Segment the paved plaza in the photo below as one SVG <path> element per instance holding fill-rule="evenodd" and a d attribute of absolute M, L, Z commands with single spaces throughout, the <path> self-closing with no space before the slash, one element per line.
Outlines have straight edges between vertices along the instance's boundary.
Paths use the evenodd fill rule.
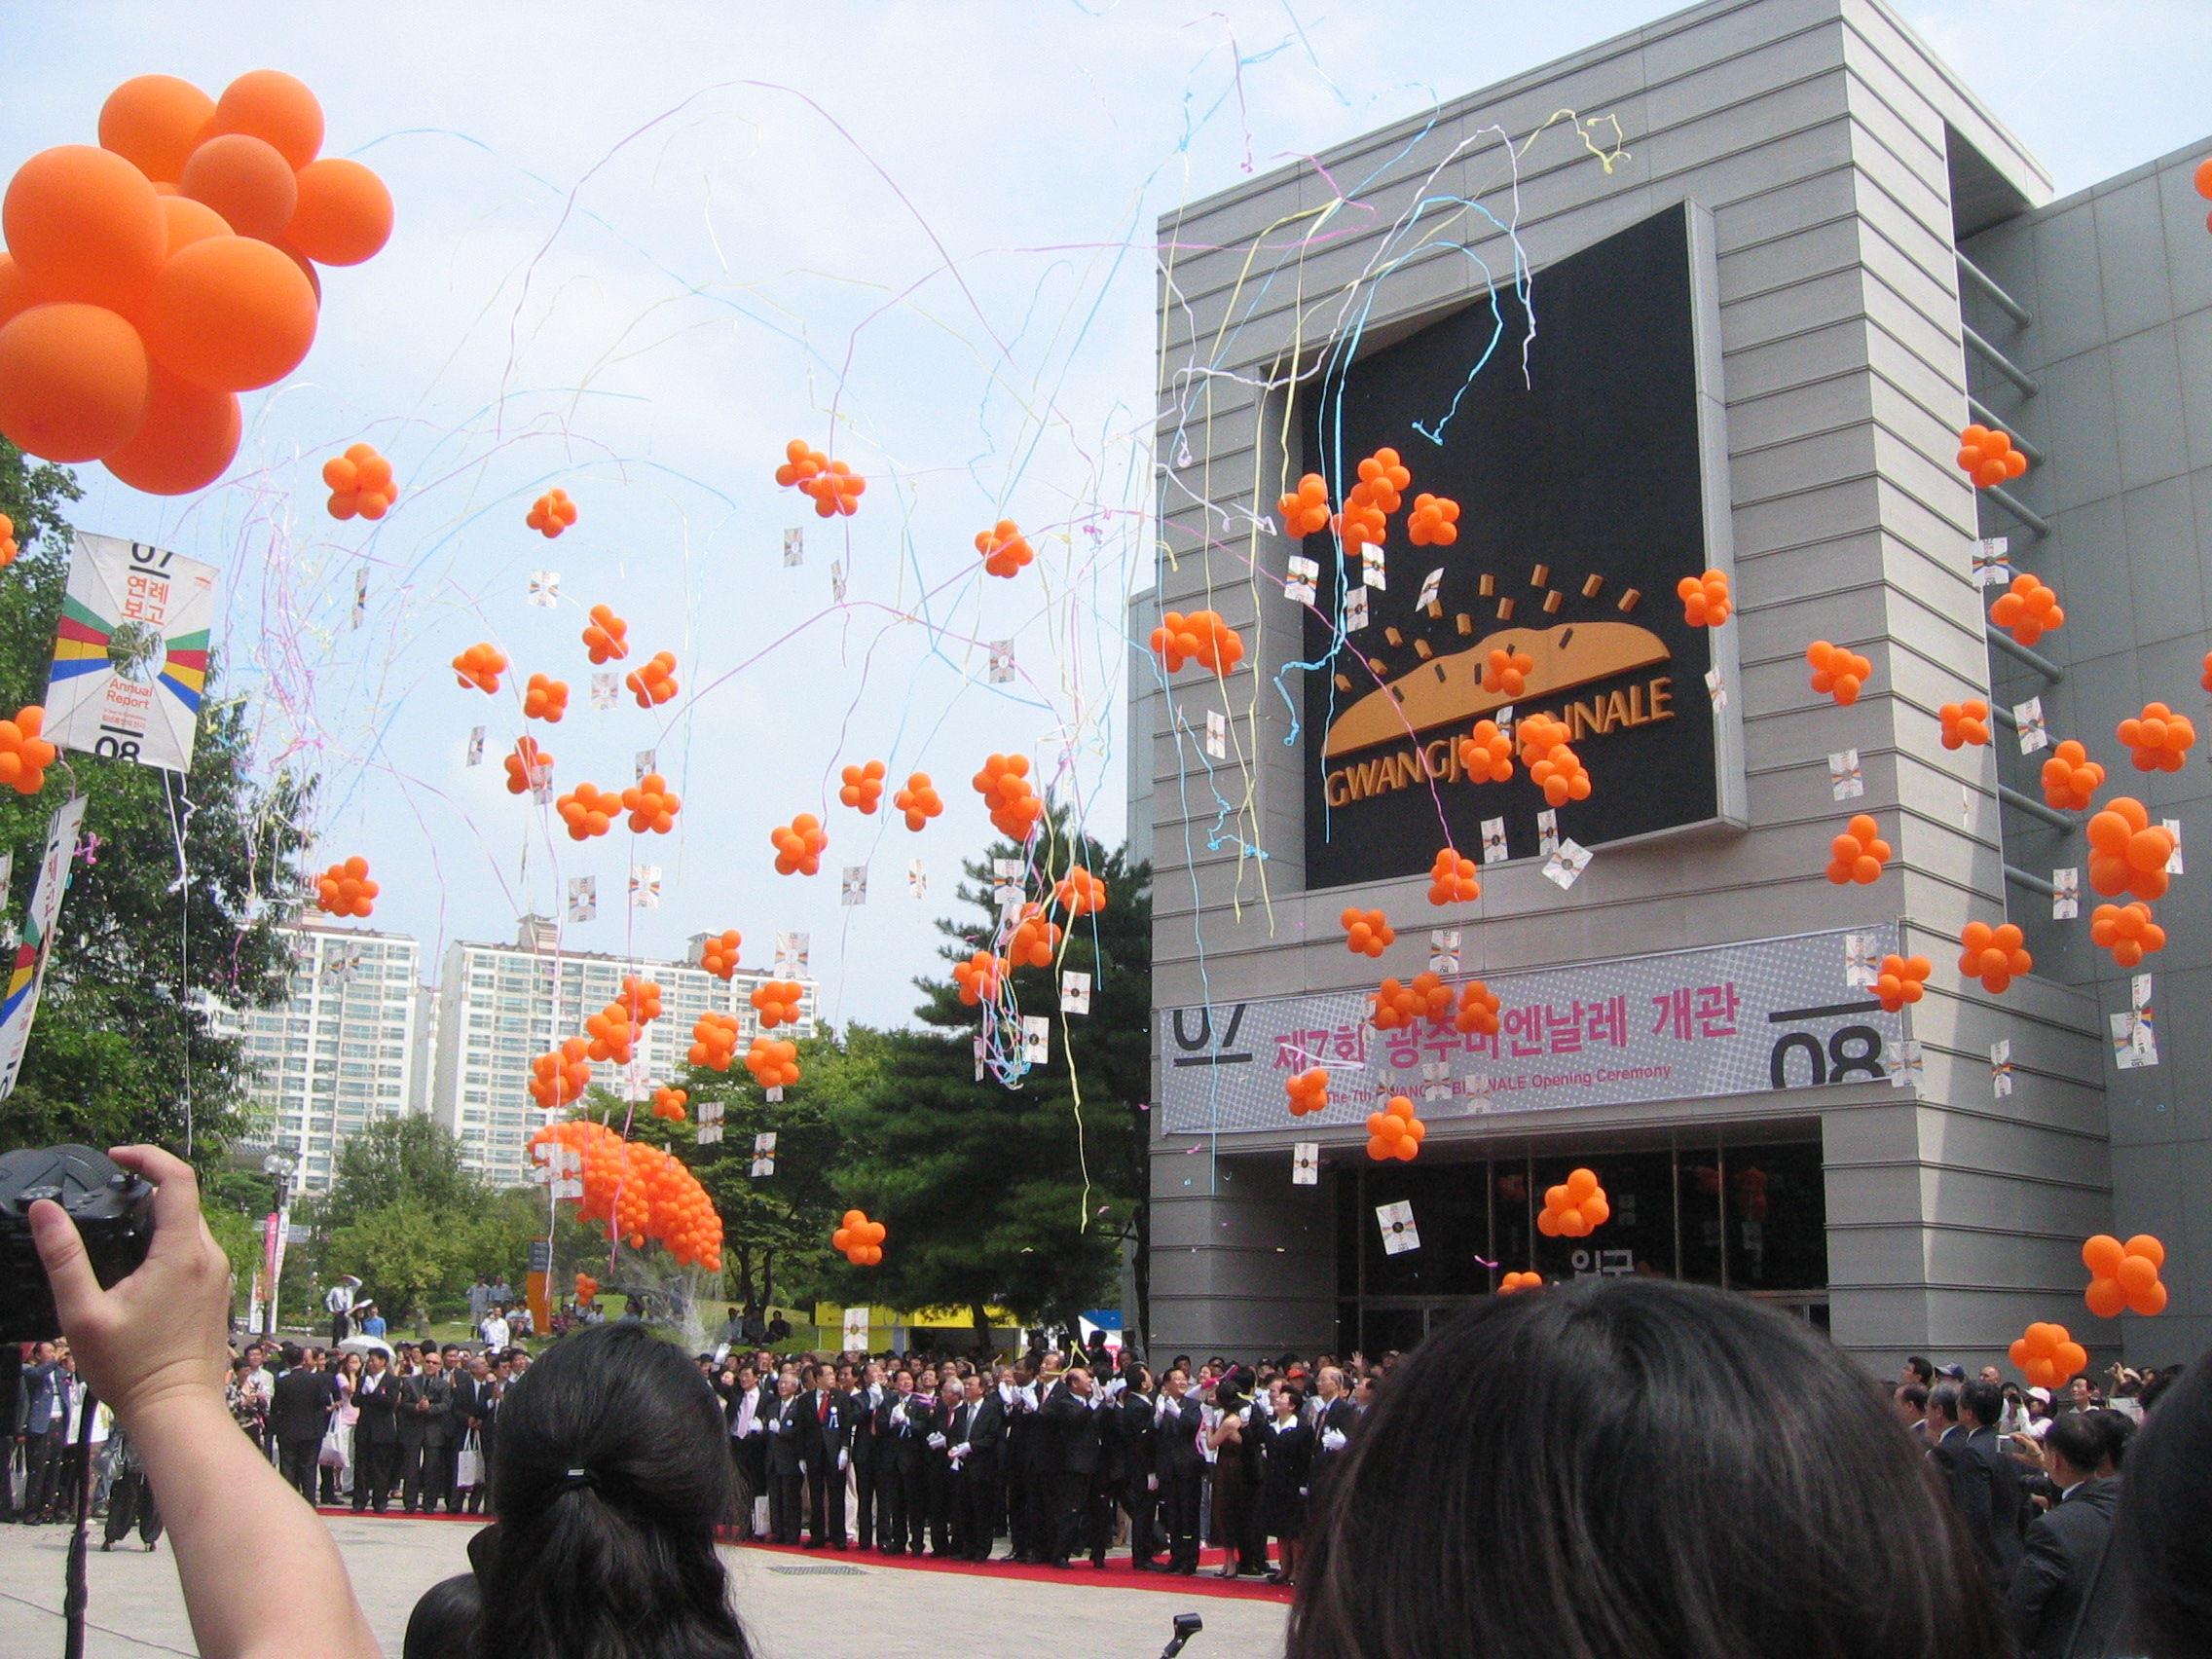
<path fill-rule="evenodd" d="M 1264 1659 L 1281 1647 L 1287 1607 L 1278 1603 L 1162 1591 L 1093 1588 L 1080 1582 L 1045 1583 L 733 1550 L 727 1552 L 739 1606 L 760 1659 L 811 1659 L 827 1650 L 863 1653 L 873 1659 L 1033 1654 L 1051 1633 L 1079 1633 L 1082 1651 L 1105 1659 L 1152 1659 L 1167 1641 L 1174 1613 L 1197 1610 L 1207 1626 L 1187 1650 L 1191 1659 Z M 464 1568 L 469 1525 L 441 1520 L 330 1520 L 346 1558 L 356 1591 L 386 1655 L 398 1659 L 408 1612 L 424 1589 Z M 196 1654 L 167 1543 L 146 1555 L 131 1541 L 102 1555 L 95 1532 L 90 1560 L 87 1659 L 145 1659 L 146 1654 Z M 17 1659 L 60 1655 L 62 1580 L 68 1529 L 0 1527 L 0 1652 Z M 281 1579 L 272 1573 L 271 1594 L 281 1595 Z"/>

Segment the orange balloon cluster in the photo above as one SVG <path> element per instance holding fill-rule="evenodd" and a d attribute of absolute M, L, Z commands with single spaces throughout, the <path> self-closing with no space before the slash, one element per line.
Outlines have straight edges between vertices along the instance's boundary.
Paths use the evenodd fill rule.
<path fill-rule="evenodd" d="M 391 226 L 391 200 L 377 175 L 353 161 L 318 159 L 324 117 L 312 92 L 292 77 L 264 69 L 239 77 L 217 100 L 177 78 L 149 74 L 125 83 L 108 97 L 99 116 L 99 147 L 66 144 L 30 157 L 12 178 L 1 209 L 9 252 L 0 258 L 0 429 L 30 453 L 58 462 L 101 460 L 124 484 L 154 494 L 180 495 L 211 483 L 233 460 L 242 427 L 236 392 L 276 383 L 302 361 L 316 335 L 320 293 L 312 263 L 355 264 L 381 249 Z"/>
<path fill-rule="evenodd" d="M 763 1030 L 772 1030 L 783 1024 L 795 1024 L 800 1020 L 804 987 L 799 982 L 769 980 L 756 987 L 750 999 Z"/>
<path fill-rule="evenodd" d="M 905 824 L 909 830 L 918 832 L 924 829 L 928 821 L 943 812 L 943 802 L 927 773 L 916 772 L 910 775 L 907 785 L 894 796 L 894 807 L 904 815 Z"/>
<path fill-rule="evenodd" d="M 1489 653 L 1483 669 L 1482 687 L 1485 691 L 1518 697 L 1526 691 L 1526 678 L 1534 668 L 1533 658 L 1526 653 L 1503 648 L 1493 648 Z"/>
<path fill-rule="evenodd" d="M 668 788 L 665 778 L 657 773 L 649 773 L 635 786 L 623 790 L 620 796 L 621 805 L 629 813 L 628 826 L 634 833 L 670 833 L 682 804 L 680 795 Z"/>
<path fill-rule="evenodd" d="M 1285 1085 L 1290 1113 L 1295 1117 L 1327 1109 L 1329 1103 L 1329 1075 L 1325 1068 L 1315 1067 L 1288 1078 Z"/>
<path fill-rule="evenodd" d="M 1440 1026 L 1453 1016 L 1456 995 L 1452 988 L 1443 984 L 1438 975 L 1424 970 L 1406 985 L 1394 977 L 1385 977 L 1371 999 L 1373 1025 L 1380 1030 L 1407 1029 L 1423 1017 Z"/>
<path fill-rule="evenodd" d="M 2019 645 L 2033 646 L 2044 634 L 2063 626 L 2065 615 L 2054 591 L 2030 572 L 2015 576 L 2009 588 L 1995 601 L 1989 612 L 1991 622 L 2009 631 Z"/>
<path fill-rule="evenodd" d="M 374 521 L 386 516 L 400 491 L 393 478 L 391 462 L 366 442 L 350 446 L 344 454 L 323 463 L 322 480 L 331 493 L 326 506 L 331 518 L 342 521 L 357 516 Z"/>
<path fill-rule="evenodd" d="M 613 1129 L 585 1117 L 545 1125 L 533 1137 L 532 1146 L 547 1141 L 571 1147 L 581 1156 L 583 1192 L 578 1219 L 607 1223 L 609 1237 L 624 1237 L 635 1249 L 649 1239 L 664 1243 L 680 1266 L 698 1267 L 711 1273 L 721 1272 L 722 1224 L 708 1194 L 682 1161 L 652 1146 L 626 1141 Z"/>
<path fill-rule="evenodd" d="M 14 522 L 9 515 L 0 514 L 0 570 L 12 564 L 18 556 L 19 549 L 16 538 Z"/>
<path fill-rule="evenodd" d="M 1471 735 L 1459 740 L 1459 757 L 1462 769 L 1472 782 L 1508 782 L 1513 775 L 1513 747 L 1511 739 L 1493 720 L 1483 719 L 1476 724 Z"/>
<path fill-rule="evenodd" d="M 707 973 L 726 981 L 730 979 L 738 966 L 742 935 L 733 929 L 702 940 L 699 966 Z"/>
<path fill-rule="evenodd" d="M 1034 559 L 1034 552 L 1014 521 L 1003 518 L 990 530 L 977 533 L 974 539 L 977 551 L 983 556 L 985 571 L 991 576 L 1013 578 Z"/>
<path fill-rule="evenodd" d="M 1535 1219 L 1538 1231 L 1548 1236 L 1584 1237 L 1609 1218 L 1610 1204 L 1594 1171 L 1580 1166 L 1570 1172 L 1567 1182 L 1547 1188 L 1544 1198 L 1545 1206 Z"/>
<path fill-rule="evenodd" d="M 373 911 L 373 902 L 380 892 L 379 884 L 369 877 L 369 862 L 357 855 L 332 865 L 316 881 L 316 903 L 319 909 L 340 917 L 367 918 Z"/>
<path fill-rule="evenodd" d="M 2166 866 L 2174 850 L 2174 836 L 2161 826 L 2152 827 L 2143 804 L 2129 796 L 2115 797 L 2087 822 L 2087 839 L 2089 843 L 2088 879 L 2094 892 L 2112 898 L 2124 892 L 2146 901 L 2162 899 L 2169 883 Z"/>
<path fill-rule="evenodd" d="M 1732 603 L 1728 579 L 1724 571 L 1713 568 L 1699 576 L 1685 576 L 1678 581 L 1677 592 L 1683 603 L 1685 623 L 1694 627 L 1716 627 L 1726 622 L 1732 612 Z"/>
<path fill-rule="evenodd" d="M 556 801 L 557 811 L 565 823 L 571 839 L 579 841 L 607 834 L 622 810 L 621 797 L 613 792 L 603 791 L 589 781 L 578 784 L 573 791 L 561 794 Z"/>
<path fill-rule="evenodd" d="M 593 1073 L 585 1039 L 571 1036 L 556 1050 L 535 1056 L 533 1061 L 533 1075 L 526 1087 L 540 1108 L 550 1110 L 571 1103 L 581 1097 L 590 1085 Z"/>
<path fill-rule="evenodd" d="M 2086 1368 L 2089 1359 L 2085 1347 L 2072 1340 L 2069 1331 L 2062 1325 L 2039 1322 L 2030 1324 L 2022 1337 L 2012 1342 L 2009 1351 L 2011 1362 L 2023 1372 L 2031 1385 L 2056 1390 Z"/>
<path fill-rule="evenodd" d="M 1571 800 L 1588 799 L 1592 788 L 1589 774 L 1567 741 L 1569 727 L 1564 722 L 1538 713 L 1526 716 L 1519 723 L 1518 732 L 1522 761 L 1529 768 L 1530 780 L 1542 788 L 1549 805 L 1556 808 Z"/>
<path fill-rule="evenodd" d="M 1815 692 L 1831 696 L 1839 706 L 1849 706 L 1855 703 L 1871 671 L 1871 660 L 1825 641 L 1816 641 L 1807 649 L 1807 660 L 1813 670 L 1809 685 Z"/>
<path fill-rule="evenodd" d="M 57 750 L 41 736 L 45 712 L 42 705 L 22 707 L 13 720 L 0 719 L 0 785 L 14 789 L 18 794 L 35 794 L 43 789 L 46 769 L 54 763 Z"/>
<path fill-rule="evenodd" d="M 983 770 L 973 776 L 972 786 L 985 800 L 993 826 L 1017 844 L 1025 844 L 1044 813 L 1044 803 L 1027 781 L 1031 762 L 1025 755 L 1006 756 L 994 754 L 987 757 Z"/>
<path fill-rule="evenodd" d="M 1108 891 L 1103 881 L 1083 866 L 1074 866 L 1054 887 L 1054 898 L 1072 919 L 1104 910 L 1108 903 Z"/>
<path fill-rule="evenodd" d="M 821 853 L 827 848 L 828 837 L 818 819 L 811 813 L 799 813 L 787 826 L 779 827 L 771 831 L 771 841 L 776 850 L 775 868 L 779 874 L 800 873 L 811 876 L 819 873 Z"/>
<path fill-rule="evenodd" d="M 1407 524 L 1410 542 L 1417 546 L 1427 545 L 1448 546 L 1455 543 L 1458 535 L 1457 521 L 1460 515 L 1459 503 L 1449 498 L 1423 494 L 1417 497 Z"/>
<path fill-rule="evenodd" d="M 688 1092 L 682 1088 L 665 1086 L 656 1088 L 653 1095 L 652 1112 L 655 1118 L 678 1122 L 685 1121 Z"/>
<path fill-rule="evenodd" d="M 2083 810 L 2088 807 L 2096 791 L 2105 786 L 2106 770 L 2100 763 L 2088 759 L 2083 745 L 2071 738 L 2058 744 L 2042 768 L 2042 781 L 2046 804 L 2062 810 Z"/>
<path fill-rule="evenodd" d="M 1043 906 L 1032 903 L 1023 908 L 1009 941 L 1008 958 L 1011 966 L 1049 967 L 1054 958 L 1062 934 L 1059 927 L 1046 919 Z"/>
<path fill-rule="evenodd" d="M 735 1014 L 710 1012 L 701 1015 L 695 1023 L 687 1057 L 689 1064 L 727 1073 L 733 1062 L 740 1034 L 738 1018 Z"/>
<path fill-rule="evenodd" d="M 1905 1005 L 1922 1001 L 1926 981 L 1934 968 L 1928 958 L 1916 955 L 1908 958 L 1889 953 L 1882 958 L 1873 989 L 1883 1009 L 1890 1013 L 1899 1012 Z"/>
<path fill-rule="evenodd" d="M 2164 1246 L 2156 1236 L 2145 1234 L 2132 1236 L 2124 1243 L 2110 1235 L 2096 1235 L 2085 1240 L 2081 1257 L 2092 1275 L 2083 1297 L 2091 1312 L 2101 1318 L 2117 1317 L 2123 1309 L 2151 1317 L 2164 1310 L 2169 1295 L 2159 1276 L 2165 1258 Z"/>
<path fill-rule="evenodd" d="M 882 1223 L 870 1221 L 863 1210 L 853 1209 L 845 1212 L 841 1225 L 831 1234 L 832 1248 L 844 1253 L 851 1264 L 858 1266 L 873 1266 L 882 1262 L 882 1246 L 888 1232 Z"/>
<path fill-rule="evenodd" d="M 2147 703 L 2139 715 L 2120 720 L 2116 734 L 2120 742 L 2131 750 L 2134 768 L 2143 772 L 2159 771 L 2174 772 L 2182 769 L 2187 751 L 2193 746 L 2195 735 L 2193 723 L 2161 702 Z"/>
<path fill-rule="evenodd" d="M 1871 884 L 1879 880 L 1882 868 L 1892 854 L 1891 845 L 1879 837 L 1877 823 L 1871 815 L 1860 814 L 1851 820 L 1845 832 L 1832 840 L 1830 861 L 1825 871 L 1828 881 L 1839 885 L 1847 883 Z"/>
<path fill-rule="evenodd" d="M 839 514 L 850 516 L 857 511 L 858 498 L 866 490 L 866 479 L 853 473 L 846 461 L 830 460 L 823 452 L 811 449 L 802 439 L 793 439 L 787 444 L 787 461 L 776 469 L 775 481 L 783 487 L 794 487 L 814 500 L 818 516 L 826 518 Z"/>
<path fill-rule="evenodd" d="M 1963 932 L 1959 971 L 1972 977 L 1978 977 L 1986 990 L 1999 995 L 2008 988 L 2012 977 L 2032 972 L 2034 958 L 2024 947 L 2024 935 L 2019 927 L 2009 922 L 1994 929 L 1979 921 L 1968 923 Z"/>
<path fill-rule="evenodd" d="M 866 815 L 872 815 L 878 812 L 887 769 L 881 760 L 870 760 L 863 764 L 848 764 L 842 770 L 842 786 L 838 794 L 843 805 L 854 808 Z"/>
<path fill-rule="evenodd" d="M 631 1022 L 640 1028 L 663 1014 L 663 992 L 659 982 L 634 975 L 625 975 L 622 980 L 619 996 L 621 1005 Z"/>
<path fill-rule="evenodd" d="M 1534 1272 L 1519 1272 L 1509 1271 L 1502 1276 L 1498 1288 L 1498 1294 L 1511 1295 L 1541 1288 L 1544 1282 L 1541 1274 Z"/>
<path fill-rule="evenodd" d="M 625 682 L 640 708 L 648 709 L 669 701 L 677 694 L 679 683 L 674 675 L 678 664 L 675 653 L 663 649 L 626 677 Z"/>
<path fill-rule="evenodd" d="M 2132 968 L 2140 964 L 2146 954 L 2162 949 L 2166 941 L 2165 930 L 2155 921 L 2151 906 L 2139 901 L 2132 901 L 2124 905 L 2101 904 L 2094 911 L 2091 924 L 2092 943 L 2110 950 L 2118 967 Z"/>
<path fill-rule="evenodd" d="M 1340 921 L 1347 933 L 1347 947 L 1354 953 L 1378 959 L 1386 948 L 1394 942 L 1396 936 L 1381 909 L 1362 910 L 1349 906 L 1341 914 Z"/>
<path fill-rule="evenodd" d="M 1243 656 L 1243 643 L 1237 631 L 1228 625 L 1218 613 L 1209 609 L 1186 614 L 1170 611 L 1165 614 L 1162 625 L 1153 630 L 1150 643 L 1153 653 L 1161 659 L 1168 674 L 1179 672 L 1186 660 L 1194 660 L 1209 672 L 1225 675 L 1233 671 Z"/>
<path fill-rule="evenodd" d="M 796 1045 L 787 1040 L 756 1036 L 750 1045 L 745 1063 L 758 1085 L 764 1088 L 775 1088 L 794 1086 L 800 1078 Z"/>
<path fill-rule="evenodd" d="M 1295 493 L 1285 494 L 1278 498 L 1278 510 L 1282 517 L 1285 535 L 1301 538 L 1320 532 L 1328 526 L 1331 515 L 1325 479 L 1318 472 L 1302 475 Z"/>
<path fill-rule="evenodd" d="M 590 1059 L 627 1065 L 634 1056 L 634 1046 L 640 1034 L 626 1008 L 620 1002 L 609 1002 L 602 1011 L 587 1017 L 583 1028 L 589 1040 L 587 1050 Z"/>
<path fill-rule="evenodd" d="M 514 750 L 504 757 L 508 793 L 519 795 L 526 793 L 539 781 L 550 782 L 555 757 L 550 752 L 542 750 L 534 738 L 525 736 L 518 739 Z"/>
<path fill-rule="evenodd" d="M 536 498 L 526 516 L 527 527 L 537 531 L 548 539 L 556 538 L 577 521 L 576 505 L 564 489 L 554 488 Z"/>
<path fill-rule="evenodd" d="M 451 661 L 458 682 L 463 688 L 474 687 L 493 695 L 499 689 L 500 676 L 508 667 L 508 659 L 491 644 L 480 642 L 467 647 Z"/>
<path fill-rule="evenodd" d="M 1417 1157 L 1425 1132 L 1425 1124 L 1417 1116 L 1412 1102 L 1407 1096 L 1394 1096 L 1382 1111 L 1370 1114 L 1368 1121 L 1369 1139 L 1367 1147 L 1369 1158 L 1378 1161 L 1392 1160 L 1411 1161 Z"/>
<path fill-rule="evenodd" d="M 995 997 L 1007 964 L 987 951 L 976 951 L 967 962 L 955 963 L 953 971 L 960 1001 L 966 1006 L 977 1006 L 986 998 Z"/>
<path fill-rule="evenodd" d="M 588 1306 L 596 1300 L 600 1287 L 599 1282 L 589 1274 L 579 1272 L 574 1276 L 574 1299 L 579 1307 Z"/>
<path fill-rule="evenodd" d="M 525 690 L 524 708 L 525 718 L 542 719 L 550 723 L 558 723 L 564 717 L 569 703 L 569 687 L 565 682 L 553 680 L 543 673 L 533 673 Z"/>
<path fill-rule="evenodd" d="M 1381 544 L 1385 539 L 1387 516 L 1399 508 L 1402 491 L 1410 486 L 1411 475 L 1394 449 L 1382 448 L 1358 463 L 1358 479 L 1346 496 L 1344 510 L 1334 522 L 1348 556 L 1367 543 Z"/>
<path fill-rule="evenodd" d="M 1966 746 L 1986 746 L 1990 739 L 1988 704 L 1980 699 L 1968 699 L 1959 703 L 1947 703 L 1939 707 L 1940 740 L 1944 749 L 1953 750 Z"/>
<path fill-rule="evenodd" d="M 1355 486 L 1343 510 L 1330 520 L 1341 538 L 1347 557 L 1357 556 L 1364 544 L 1382 544 L 1387 535 L 1387 513 L 1363 495 L 1360 487 Z"/>
<path fill-rule="evenodd" d="M 613 612 L 610 606 L 601 604 L 593 607 L 588 613 L 590 620 L 582 631 L 581 639 L 594 665 L 626 658 L 629 648 L 626 639 L 627 622 Z"/>
<path fill-rule="evenodd" d="M 2026 454 L 2014 447 L 2008 432 L 1974 424 L 1961 429 L 1957 464 L 1971 477 L 1977 488 L 1991 488 L 2022 475 L 2029 467 Z"/>
<path fill-rule="evenodd" d="M 1440 906 L 1479 900 L 1482 890 L 1474 862 L 1446 847 L 1438 852 L 1432 866 L 1428 897 L 1431 904 Z"/>
<path fill-rule="evenodd" d="M 1474 1033 L 1496 1035 L 1500 1027 L 1499 1015 L 1500 998 L 1480 979 L 1468 980 L 1460 989 L 1458 1010 L 1454 1020 L 1455 1029 L 1463 1034 Z"/>

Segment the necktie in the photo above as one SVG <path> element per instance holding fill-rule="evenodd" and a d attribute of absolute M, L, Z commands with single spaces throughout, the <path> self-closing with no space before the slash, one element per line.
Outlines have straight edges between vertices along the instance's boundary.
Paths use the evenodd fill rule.
<path fill-rule="evenodd" d="M 828 1396 L 825 1392 L 818 1396 L 819 1405 L 818 1409 L 819 1420 L 826 1425 L 830 1410 Z"/>

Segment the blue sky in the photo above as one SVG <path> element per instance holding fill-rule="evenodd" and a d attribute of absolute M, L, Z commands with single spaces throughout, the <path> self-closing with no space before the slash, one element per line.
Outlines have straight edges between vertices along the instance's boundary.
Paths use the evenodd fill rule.
<path fill-rule="evenodd" d="M 1150 225 L 1173 205 L 1673 11 L 1624 0 L 1337 4 L 878 3 L 786 7 L 101 5 L 10 9 L 0 24 L 10 94 L 0 105 L 0 167 L 56 142 L 90 141 L 104 94 L 128 75 L 162 70 L 216 90 L 245 68 L 283 67 L 318 91 L 335 152 L 378 167 L 399 203 L 394 240 L 371 265 L 328 274 L 319 342 L 293 381 L 248 399 L 245 447 L 222 486 L 177 502 L 141 497 L 86 468 L 85 527 L 165 544 L 222 567 L 231 681 L 251 688 L 265 756 L 321 775 L 320 859 L 365 854 L 385 886 L 375 920 L 429 941 L 507 936 L 521 907 L 559 911 L 570 876 L 597 877 L 601 919 L 567 930 L 575 947 L 677 955 L 689 933 L 741 928 L 748 962 L 766 961 L 778 930 L 807 931 L 834 1017 L 903 1019 L 958 868 L 988 833 L 968 779 L 991 750 L 1067 756 L 1058 784 L 1105 840 L 1122 833 L 1122 599 L 1146 581 L 1154 318 Z M 2071 191 L 2206 135 L 2212 47 L 2200 2 L 1929 1 L 1900 10 Z M 498 754 L 524 728 L 516 703 L 456 688 L 446 660 L 480 638 L 571 684 L 569 719 L 534 731 L 557 758 L 558 783 L 620 787 L 647 747 L 685 798 L 677 835 L 571 843 L 503 790 Z M 663 711 L 593 711 L 579 628 L 597 601 L 628 617 L 637 656 L 675 649 L 686 694 Z M 948 809 L 924 834 L 834 807 L 836 767 L 871 757 L 933 774 Z M 407 493 L 384 525 L 334 524 L 321 509 L 320 461 L 361 439 L 392 456 Z M 769 477 L 791 436 L 828 447 L 875 480 L 858 517 L 829 526 Z M 799 810 L 824 814 L 832 837 L 820 878 L 775 877 L 767 834 Z M 1040 560 L 1013 583 L 977 578 L 972 535 L 1003 515 L 1030 530 Z M 582 522 L 556 543 L 525 531 L 529 500 L 556 483 L 577 498 Z M 630 911 L 622 894 L 632 859 L 662 867 L 661 908 Z M 838 869 L 867 865 L 868 903 L 839 905 Z M 1016 679 L 989 683 L 987 645 L 1014 641 Z M 532 608 L 529 579 L 558 570 L 563 607 Z M 805 563 L 784 567 L 782 534 L 805 527 Z M 367 571 L 366 625 L 350 627 L 355 574 Z M 462 764 L 474 725 L 488 727 L 485 764 Z M 925 861 L 928 898 L 909 896 L 911 857 Z"/>

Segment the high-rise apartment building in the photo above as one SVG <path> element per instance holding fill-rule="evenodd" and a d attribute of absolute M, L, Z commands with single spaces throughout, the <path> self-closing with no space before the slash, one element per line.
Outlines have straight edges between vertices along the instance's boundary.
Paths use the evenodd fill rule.
<path fill-rule="evenodd" d="M 431 1112 L 461 1138 L 468 1165 L 499 1185 L 520 1184 L 528 1178 L 527 1142 L 543 1120 L 527 1090 L 533 1057 L 580 1031 L 585 1018 L 618 998 L 623 976 L 635 974 L 661 985 L 664 1014 L 645 1027 L 632 1068 L 600 1065 L 594 1081 L 619 1089 L 631 1074 L 646 1088 L 669 1080 L 685 1062 L 695 1022 L 705 1012 L 735 1013 L 744 1042 L 759 1031 L 750 996 L 760 984 L 779 977 L 803 984 L 802 1018 L 793 1036 L 813 1032 L 817 986 L 803 976 L 742 969 L 727 982 L 695 966 L 703 934 L 693 940 L 689 963 L 554 949 L 554 928 L 544 917 L 525 916 L 513 943 L 456 941 L 446 952 L 437 998 L 438 1042 Z"/>

